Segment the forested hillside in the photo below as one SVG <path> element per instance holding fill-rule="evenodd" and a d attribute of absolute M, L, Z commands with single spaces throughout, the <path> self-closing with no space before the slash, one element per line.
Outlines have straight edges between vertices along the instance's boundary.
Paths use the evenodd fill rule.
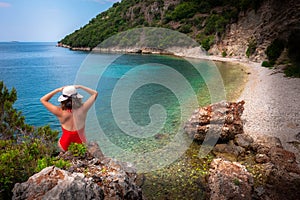
<path fill-rule="evenodd" d="M 259 62 L 265 61 L 264 66 L 269 67 L 285 65 L 286 74 L 300 76 L 300 55 L 297 50 L 300 43 L 300 0 L 186 0 L 123 0 L 114 4 L 111 8 L 91 19 L 89 23 L 62 39 L 58 45 L 76 50 L 91 50 L 107 38 L 123 31 L 135 28 L 146 27 L 160 27 L 181 32 L 192 38 L 202 46 L 209 54 L 244 59 L 248 59 Z"/>
<path fill-rule="evenodd" d="M 108 10 L 100 14 L 91 20 L 88 24 L 61 40 L 60 42 L 71 47 L 94 47 L 109 37 L 119 32 L 138 27 L 162 27 L 176 30 L 189 35 L 202 45 L 207 51 L 213 43 L 215 35 L 221 36 L 225 31 L 226 25 L 237 21 L 240 11 L 245 11 L 249 9 L 257 9 L 263 0 L 190 0 L 186 1 L 174 0 L 160 0 L 156 1 L 150 0 L 124 0 L 116 3 Z"/>

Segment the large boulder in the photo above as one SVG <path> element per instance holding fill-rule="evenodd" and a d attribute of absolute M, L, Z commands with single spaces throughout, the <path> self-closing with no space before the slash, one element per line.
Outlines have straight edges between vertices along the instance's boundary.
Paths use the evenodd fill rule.
<path fill-rule="evenodd" d="M 13 199 L 17 200 L 26 199 L 76 199 L 80 200 L 97 199 L 109 199 L 119 200 L 123 199 L 134 200 L 143 199 L 141 188 L 136 184 L 137 174 L 135 168 L 129 163 L 120 162 L 114 159 L 104 157 L 97 143 L 90 143 L 88 146 L 88 150 L 84 156 L 79 157 L 75 157 L 69 152 L 61 153 L 58 157 L 62 159 L 70 161 L 73 164 L 68 169 L 64 170 L 54 167 L 54 166 L 46 168 L 29 178 L 27 182 L 16 184 L 13 190 Z"/>
<path fill-rule="evenodd" d="M 253 179 L 252 175 L 248 172 L 244 166 L 236 162 L 232 162 L 221 159 L 214 159 L 211 164 L 209 180 L 208 179 L 209 184 L 210 194 L 210 200 L 228 200 L 226 199 L 239 200 L 241 199 L 246 200 L 251 200 L 252 193 Z"/>
<path fill-rule="evenodd" d="M 21 183 L 16 184 L 13 190 L 13 200 L 32 199 L 51 199 L 55 200 L 66 199 L 73 199 L 78 200 L 87 199 L 104 199 L 104 195 L 103 191 L 100 186 L 99 186 L 90 179 L 86 178 L 83 173 L 71 173 L 52 166 L 44 169 L 40 172 L 30 177 L 27 182 Z"/>
<path fill-rule="evenodd" d="M 244 109 L 243 105 L 246 102 L 242 101 L 237 103 L 233 102 L 222 102 L 199 108 L 194 111 L 191 117 L 185 125 L 184 129 L 187 134 L 193 139 L 199 141 L 204 141 L 207 136 L 207 139 L 219 139 L 219 141 L 228 141 L 234 139 L 235 135 L 243 133 L 243 123 L 241 117 Z"/>

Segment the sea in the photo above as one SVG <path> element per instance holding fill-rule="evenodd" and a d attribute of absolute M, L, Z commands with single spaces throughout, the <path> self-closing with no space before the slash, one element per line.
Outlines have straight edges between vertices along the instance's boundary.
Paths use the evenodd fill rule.
<path fill-rule="evenodd" d="M 56 43 L 24 42 L 1 42 L 0 47 L 0 79 L 10 89 L 15 88 L 17 92 L 17 100 L 13 106 L 24 115 L 26 123 L 36 127 L 48 125 L 61 133 L 61 129 L 58 119 L 39 103 L 41 97 L 56 88 L 68 85 L 79 84 L 87 86 L 97 90 L 99 94 L 94 106 L 89 111 L 86 124 L 87 139 L 98 143 L 105 155 L 134 164 L 139 172 L 146 173 L 161 169 L 174 163 L 187 151 L 192 143 L 185 135 L 183 129 L 185 123 L 197 107 L 224 100 L 228 100 L 238 89 L 244 79 L 240 66 L 236 66 L 225 63 L 218 63 L 213 61 L 162 55 L 120 54 L 77 51 L 72 51 L 66 48 L 57 47 Z M 59 106 L 57 99 L 60 94 L 56 94 L 49 102 Z M 85 91 L 77 91 L 84 96 L 84 101 L 90 96 Z M 149 189 L 157 187 L 150 184 Z"/>

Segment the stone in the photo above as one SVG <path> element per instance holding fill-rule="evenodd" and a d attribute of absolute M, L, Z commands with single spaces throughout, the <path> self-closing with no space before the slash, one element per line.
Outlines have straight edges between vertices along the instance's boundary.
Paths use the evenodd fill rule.
<path fill-rule="evenodd" d="M 245 166 L 235 162 L 226 161 L 222 159 L 214 159 L 211 164 L 208 181 L 210 192 L 210 200 L 228 200 L 226 199 L 238 200 L 242 199 L 247 200 L 251 200 L 253 182 L 253 178 L 251 174 L 246 170 Z"/>
<path fill-rule="evenodd" d="M 294 153 L 281 148 L 276 147 L 272 147 L 269 152 L 269 156 L 272 163 L 278 168 L 286 170 L 287 172 L 291 172 L 300 174 L 300 169 L 297 162 L 296 161 L 296 157 Z"/>
<path fill-rule="evenodd" d="M 241 119 L 241 116 L 243 112 L 244 108 L 243 106 L 245 102 L 241 101 L 237 103 L 233 102 L 222 102 L 199 108 L 194 111 L 192 115 L 188 121 L 185 125 L 184 129 L 186 134 L 191 138 L 198 141 L 203 141 L 206 139 L 218 139 L 221 141 L 228 141 L 234 139 L 235 135 L 243 133 L 243 123 Z"/>
<path fill-rule="evenodd" d="M 91 155 L 92 156 L 101 160 L 105 158 L 105 157 L 100 148 L 98 144 L 99 143 L 93 142 L 89 142 L 88 145 L 88 151 Z"/>
<path fill-rule="evenodd" d="M 86 199 L 104 199 L 104 194 L 102 189 L 97 184 L 93 182 L 89 179 L 85 178 L 84 174 L 80 173 L 71 173 L 60 169 L 56 167 L 47 167 L 40 172 L 30 177 L 27 182 L 21 183 L 17 183 L 13 189 L 13 200 L 26 199 L 53 199 L 51 200 L 70 199 L 79 200 Z"/>
<path fill-rule="evenodd" d="M 216 144 L 214 148 L 213 147 L 213 152 L 217 157 L 221 154 L 226 153 L 224 154 L 229 154 L 234 155 L 237 159 L 239 156 L 243 156 L 245 153 L 245 149 L 242 147 L 236 145 L 232 142 L 228 142 L 230 143 L 222 144 Z"/>
<path fill-rule="evenodd" d="M 80 200 L 91 199 L 111 199 L 120 200 L 133 199 L 135 200 L 144 199 L 141 188 L 136 183 L 137 174 L 136 170 L 132 164 L 118 161 L 110 158 L 104 157 L 97 143 L 90 143 L 88 146 L 87 152 L 84 157 L 75 157 L 68 151 L 60 154 L 58 158 L 67 160 L 73 164 L 69 169 L 64 170 L 54 167 L 49 167 L 36 174 L 29 178 L 27 182 L 16 184 L 13 190 L 13 199 L 76 199 Z"/>
<path fill-rule="evenodd" d="M 270 161 L 270 158 L 265 154 L 256 154 L 255 157 L 255 161 L 258 163 L 266 163 Z"/>
<path fill-rule="evenodd" d="M 271 136 L 263 135 L 262 136 L 258 136 L 251 145 L 252 149 L 256 152 L 262 154 L 268 154 L 270 148 L 274 147 L 283 148 L 282 144 L 279 138 Z"/>
<path fill-rule="evenodd" d="M 240 146 L 246 149 L 248 149 L 254 141 L 252 137 L 248 135 L 244 134 L 238 134 L 236 135 L 235 136 L 234 141 L 236 145 Z"/>

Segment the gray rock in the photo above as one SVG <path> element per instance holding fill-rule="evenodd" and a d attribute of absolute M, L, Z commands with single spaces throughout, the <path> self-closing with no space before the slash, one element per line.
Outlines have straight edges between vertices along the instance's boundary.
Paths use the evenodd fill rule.
<path fill-rule="evenodd" d="M 30 199 L 51 199 L 55 200 L 68 199 L 80 200 L 87 199 L 104 199 L 104 194 L 102 189 L 96 184 L 89 179 L 85 178 L 84 174 L 80 173 L 71 173 L 61 169 L 54 167 L 47 167 L 40 172 L 30 177 L 27 182 L 21 183 L 17 183 L 13 189 L 13 200 Z"/>
<path fill-rule="evenodd" d="M 235 144 L 244 148 L 248 149 L 254 141 L 252 137 L 248 135 L 244 134 L 240 134 L 236 135 L 234 140 Z"/>

